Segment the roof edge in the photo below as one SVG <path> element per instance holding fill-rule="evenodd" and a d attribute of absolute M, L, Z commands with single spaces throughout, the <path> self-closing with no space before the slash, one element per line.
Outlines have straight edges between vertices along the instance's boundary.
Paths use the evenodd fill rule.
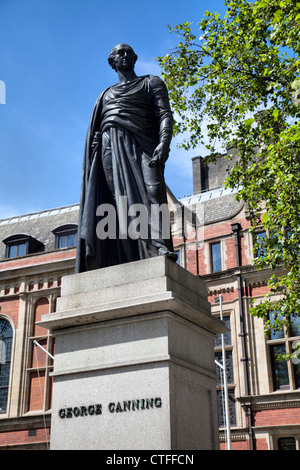
<path fill-rule="evenodd" d="M 67 212 L 71 210 L 75 210 L 80 207 L 79 206 L 79 203 L 68 205 L 67 205 L 45 210 L 27 213 L 25 214 L 17 215 L 0 219 L 0 225 L 6 225 L 6 224 L 18 222 L 26 219 L 27 220 L 30 218 L 36 218 L 44 216 L 48 216 L 56 214 L 62 212 Z"/>

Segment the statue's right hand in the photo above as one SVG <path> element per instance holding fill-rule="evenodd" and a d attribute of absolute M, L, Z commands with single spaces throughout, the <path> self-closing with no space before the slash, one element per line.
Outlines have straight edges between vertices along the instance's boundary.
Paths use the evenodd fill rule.
<path fill-rule="evenodd" d="M 98 145 L 101 141 L 101 134 L 100 132 L 96 132 L 94 135 L 93 141 L 91 147 L 93 152 L 97 147 Z"/>

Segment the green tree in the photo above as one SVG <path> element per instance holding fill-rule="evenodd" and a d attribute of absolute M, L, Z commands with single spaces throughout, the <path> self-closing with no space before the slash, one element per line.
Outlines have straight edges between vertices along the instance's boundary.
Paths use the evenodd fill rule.
<path fill-rule="evenodd" d="M 218 158 L 217 147 L 225 149 L 229 142 L 239 150 L 239 161 L 233 168 L 227 181 L 228 186 L 239 188 L 238 197 L 248 203 L 252 219 L 252 231 L 254 236 L 258 228 L 264 228 L 268 234 L 264 240 L 258 240 L 256 247 L 258 254 L 255 260 L 258 270 L 268 266 L 271 270 L 269 285 L 271 294 L 281 293 L 281 300 L 274 302 L 270 294 L 261 305 L 251 308 L 251 313 L 267 320 L 270 312 L 275 312 L 276 322 L 266 322 L 266 330 L 290 324 L 294 315 L 300 315 L 300 124 L 300 62 L 299 58 L 300 40 L 300 3 L 295 0 L 259 0 L 252 2 L 245 0 L 225 1 L 227 11 L 223 19 L 218 13 L 206 12 L 199 24 L 199 33 L 192 32 L 192 23 L 185 22 L 169 29 L 178 36 L 178 46 L 165 56 L 158 58 L 169 93 L 176 121 L 173 133 L 178 134 L 188 131 L 190 137 L 182 142 L 182 147 L 190 149 L 201 143 L 206 145 L 212 159 Z"/>

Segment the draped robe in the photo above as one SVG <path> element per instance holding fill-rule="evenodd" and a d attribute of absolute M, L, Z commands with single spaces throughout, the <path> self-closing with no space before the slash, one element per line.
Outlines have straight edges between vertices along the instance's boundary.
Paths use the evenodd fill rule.
<path fill-rule="evenodd" d="M 97 99 L 91 117 L 86 137 L 83 166 L 78 229 L 77 242 L 76 273 L 142 259 L 157 255 L 158 249 L 164 247 L 173 252 L 173 247 L 170 230 L 167 237 L 163 238 L 160 226 L 156 238 L 151 238 L 151 219 L 146 237 L 136 239 L 119 237 L 121 212 L 125 208 L 119 206 L 120 196 L 127 198 L 128 208 L 134 204 L 143 204 L 150 216 L 152 204 L 167 204 L 166 187 L 164 179 L 164 164 L 150 169 L 149 163 L 153 157 L 153 153 L 158 144 L 163 141 L 170 142 L 173 123 L 166 86 L 159 77 L 147 75 L 125 83 L 120 83 L 105 90 Z M 110 204 L 115 208 L 119 233 L 116 238 L 98 238 L 96 229 L 99 218 L 96 214 L 98 207 L 102 204 Z"/>

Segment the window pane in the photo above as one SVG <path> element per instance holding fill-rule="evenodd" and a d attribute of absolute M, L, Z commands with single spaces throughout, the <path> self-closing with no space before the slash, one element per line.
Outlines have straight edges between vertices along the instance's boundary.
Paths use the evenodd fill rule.
<path fill-rule="evenodd" d="M 270 335 L 270 339 L 276 339 L 283 338 L 284 336 L 284 329 L 283 325 L 277 327 L 279 328 L 271 331 Z M 276 317 L 274 312 L 271 312 L 269 316 L 270 324 L 273 325 L 275 324 L 275 320 L 277 317 L 280 321 L 283 319 L 282 315 L 276 315 Z"/>
<path fill-rule="evenodd" d="M 218 413 L 219 427 L 225 427 L 226 423 L 225 412 L 225 401 L 224 390 L 217 390 L 217 403 Z M 236 425 L 236 421 L 235 398 L 235 393 L 234 389 L 228 389 L 228 397 L 229 417 L 229 421 L 231 426 L 235 426 Z"/>
<path fill-rule="evenodd" d="M 231 331 L 227 331 L 229 332 L 224 333 L 224 344 L 227 345 L 231 345 Z M 229 330 L 231 329 L 230 320 L 230 316 L 225 316 L 222 321 L 224 322 L 226 327 L 230 329 Z M 218 336 L 217 334 L 217 338 L 215 341 L 215 347 L 221 346 L 221 334 L 219 334 Z"/>
<path fill-rule="evenodd" d="M 68 241 L 68 246 L 70 247 L 75 246 L 76 236 L 76 234 L 71 234 L 70 236 L 69 234 Z"/>
<path fill-rule="evenodd" d="M 18 245 L 18 256 L 24 256 L 25 254 L 25 245 L 26 247 L 25 243 L 22 243 Z"/>
<path fill-rule="evenodd" d="M 300 363 L 296 364 L 294 364 L 294 370 L 295 380 L 295 384 L 296 388 L 300 388 Z"/>
<path fill-rule="evenodd" d="M 266 238 L 266 233 L 264 230 L 263 232 L 257 233 L 256 236 L 257 240 L 257 244 L 260 246 L 262 246 L 263 243 L 265 238 Z M 256 255 L 256 257 L 263 257 L 263 250 L 260 248 L 258 248 Z"/>
<path fill-rule="evenodd" d="M 286 350 L 284 345 L 279 345 L 275 346 L 271 346 L 270 348 L 272 360 L 273 372 L 274 389 L 276 390 L 282 388 L 289 388 L 288 366 L 286 361 L 282 361 L 276 360 L 279 354 L 286 354 Z"/>
<path fill-rule="evenodd" d="M 5 413 L 7 408 L 8 389 L 9 388 L 1 388 L 0 386 L 0 413 Z"/>
<path fill-rule="evenodd" d="M 293 336 L 300 336 L 300 316 L 292 315 L 291 314 L 291 318 L 292 324 L 290 328 L 290 335 Z"/>
<path fill-rule="evenodd" d="M 67 236 L 60 236 L 59 239 L 59 248 L 66 248 L 67 246 Z"/>
<path fill-rule="evenodd" d="M 287 437 L 283 438 L 279 438 L 278 441 L 278 450 L 296 450 L 296 443 L 294 438 L 292 437 Z"/>
<path fill-rule="evenodd" d="M 7 402 L 9 385 L 10 369 L 13 333 L 12 328 L 9 322 L 5 320 L 0 320 L 0 413 L 5 413 L 7 408 Z"/>
<path fill-rule="evenodd" d="M 10 363 L 11 362 L 6 362 L 8 363 L 0 364 L 0 389 L 3 387 L 8 387 L 9 383 L 9 382 Z"/>
<path fill-rule="evenodd" d="M 230 351 L 225 351 L 226 363 L 226 371 L 227 383 L 229 384 L 233 384 L 234 382 L 233 365 L 232 354 L 232 350 L 228 350 Z M 216 364 L 217 385 L 220 385 L 224 383 L 223 370 Z M 219 363 L 223 365 L 222 351 L 217 351 L 219 352 L 215 352 L 215 358 Z"/>
<path fill-rule="evenodd" d="M 17 256 L 17 245 L 11 245 L 9 248 L 9 257 L 12 258 Z"/>
<path fill-rule="evenodd" d="M 219 242 L 217 243 L 211 244 L 211 254 L 212 266 L 212 270 L 213 272 L 222 270 L 221 257 L 221 243 Z"/>

